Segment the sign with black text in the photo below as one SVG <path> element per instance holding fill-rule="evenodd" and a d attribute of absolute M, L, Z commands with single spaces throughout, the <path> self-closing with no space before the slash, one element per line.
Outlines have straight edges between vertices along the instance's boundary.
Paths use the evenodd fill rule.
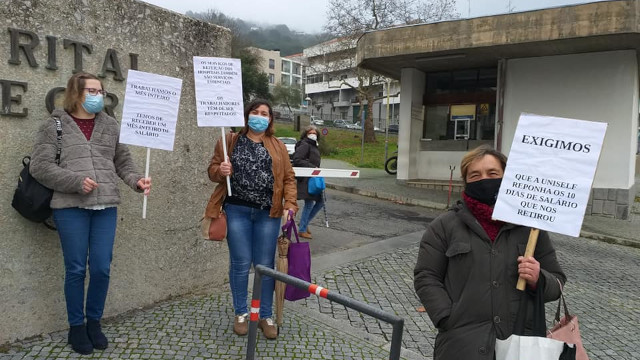
<path fill-rule="evenodd" d="M 494 219 L 573 236 L 579 236 L 606 130 L 607 123 L 525 114 L 521 114 L 510 151 L 507 165 L 493 213 Z"/>
<path fill-rule="evenodd" d="M 182 80 L 175 78 L 132 70 L 129 70 L 127 80 L 122 116 L 120 138 L 121 143 L 171 151 L 173 150 L 181 92 Z"/>
<path fill-rule="evenodd" d="M 198 126 L 203 127 L 213 126 L 217 127 L 244 126 L 244 116 L 242 88 L 241 63 L 239 59 L 206 57 L 194 57 L 193 60 Z"/>

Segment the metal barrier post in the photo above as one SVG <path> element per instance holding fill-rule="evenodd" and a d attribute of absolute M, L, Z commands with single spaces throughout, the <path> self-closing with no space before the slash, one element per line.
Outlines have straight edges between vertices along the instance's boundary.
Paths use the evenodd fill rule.
<path fill-rule="evenodd" d="M 255 271 L 253 289 L 250 312 L 250 318 L 248 336 L 248 342 L 246 360 L 255 360 L 255 353 L 257 337 L 257 331 L 259 316 L 260 303 L 262 279 L 262 273 L 258 271 Z"/>
<path fill-rule="evenodd" d="M 337 293 L 331 292 L 327 289 L 286 274 L 278 272 L 276 270 L 260 265 L 255 266 L 254 290 L 253 299 L 257 299 L 259 309 L 259 293 L 256 298 L 256 293 L 260 288 L 258 284 L 262 279 L 261 274 L 272 277 L 275 280 L 280 281 L 300 289 L 306 290 L 313 294 L 331 301 L 338 303 L 386 322 L 392 324 L 393 328 L 389 360 L 399 360 L 400 358 L 404 320 L 397 316 L 381 310 L 370 305 Z M 250 326 L 248 347 L 247 352 L 247 360 L 253 360 L 256 342 L 257 324 L 253 324 L 253 318 Z M 252 312 L 253 310 L 253 301 L 252 299 Z"/>

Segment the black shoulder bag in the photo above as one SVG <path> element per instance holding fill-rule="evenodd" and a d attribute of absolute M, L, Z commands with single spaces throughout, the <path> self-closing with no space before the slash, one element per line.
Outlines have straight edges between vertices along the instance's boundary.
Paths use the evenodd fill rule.
<path fill-rule="evenodd" d="M 31 156 L 25 156 L 22 160 L 23 168 L 20 174 L 18 184 L 13 196 L 12 205 L 22 216 L 29 220 L 40 223 L 44 223 L 52 214 L 52 210 L 50 204 L 53 194 L 53 190 L 41 185 L 29 172 Z M 57 141 L 56 164 L 60 163 L 62 140 L 62 131 L 61 122 L 58 117 L 53 117 L 56 123 Z"/>

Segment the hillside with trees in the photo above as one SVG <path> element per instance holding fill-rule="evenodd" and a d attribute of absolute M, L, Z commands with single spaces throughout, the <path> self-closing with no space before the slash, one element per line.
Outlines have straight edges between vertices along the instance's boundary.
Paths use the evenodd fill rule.
<path fill-rule="evenodd" d="M 308 34 L 291 30 L 286 24 L 272 25 L 262 25 L 240 19 L 229 17 L 222 13 L 214 10 L 196 13 L 189 11 L 185 15 L 198 19 L 230 28 L 247 41 L 247 45 L 269 50 L 279 49 L 282 57 L 294 54 L 301 53 L 303 49 L 323 42 L 332 38 L 329 34 Z"/>

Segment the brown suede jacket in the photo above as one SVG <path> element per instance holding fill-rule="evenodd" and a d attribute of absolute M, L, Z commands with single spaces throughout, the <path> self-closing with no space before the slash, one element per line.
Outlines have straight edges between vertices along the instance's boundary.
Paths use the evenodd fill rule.
<path fill-rule="evenodd" d="M 290 209 L 297 213 L 297 192 L 295 175 L 285 145 L 278 139 L 272 136 L 265 136 L 262 142 L 272 158 L 272 169 L 274 177 L 274 185 L 272 202 L 273 204 L 270 211 L 270 217 L 274 218 L 283 216 L 283 209 Z M 208 168 L 208 174 L 211 181 L 218 183 L 207 205 L 205 215 L 208 217 L 215 218 L 219 217 L 222 204 L 227 194 L 226 177 L 222 175 L 219 169 L 221 163 L 224 159 L 224 155 L 222 145 L 222 141 L 218 139 L 212 159 Z M 236 143 L 240 135 L 236 133 L 226 135 L 227 153 L 230 159 Z"/>

